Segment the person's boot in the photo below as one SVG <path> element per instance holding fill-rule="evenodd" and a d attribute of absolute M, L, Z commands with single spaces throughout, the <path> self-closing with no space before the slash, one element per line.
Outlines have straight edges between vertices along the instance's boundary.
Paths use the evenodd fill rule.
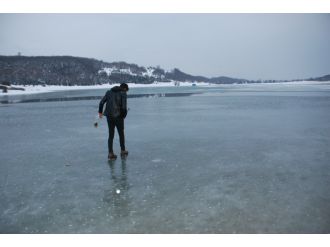
<path fill-rule="evenodd" d="M 126 150 L 122 150 L 121 153 L 122 156 L 127 156 L 128 155 L 128 151 Z"/>
<path fill-rule="evenodd" d="M 116 155 L 112 152 L 110 152 L 108 156 L 108 160 L 113 160 L 117 159 L 117 155 Z"/>

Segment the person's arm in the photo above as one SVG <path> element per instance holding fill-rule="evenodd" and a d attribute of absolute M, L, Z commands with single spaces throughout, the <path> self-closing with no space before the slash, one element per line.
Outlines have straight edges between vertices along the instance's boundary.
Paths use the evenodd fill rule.
<path fill-rule="evenodd" d="M 126 93 L 122 93 L 121 98 L 121 117 L 124 118 L 127 116 L 127 95 Z"/>
<path fill-rule="evenodd" d="M 102 118 L 103 114 L 103 107 L 107 100 L 107 92 L 105 95 L 101 100 L 99 104 L 99 108 L 98 113 L 100 118 Z"/>

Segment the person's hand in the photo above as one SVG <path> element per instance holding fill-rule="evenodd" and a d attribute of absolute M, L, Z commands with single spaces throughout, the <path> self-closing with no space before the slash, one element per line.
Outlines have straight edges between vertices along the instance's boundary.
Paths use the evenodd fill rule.
<path fill-rule="evenodd" d="M 103 114 L 101 113 L 97 113 L 99 114 L 99 118 L 102 118 L 103 116 Z"/>
<path fill-rule="evenodd" d="M 122 109 L 121 114 L 120 114 L 123 119 L 125 119 L 127 115 L 127 110 L 126 109 Z"/>

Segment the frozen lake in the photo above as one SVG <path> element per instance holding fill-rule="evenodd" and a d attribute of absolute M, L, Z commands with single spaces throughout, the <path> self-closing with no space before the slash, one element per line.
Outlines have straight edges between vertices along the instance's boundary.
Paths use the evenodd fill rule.
<path fill-rule="evenodd" d="M 48 93 L 37 95 L 0 96 L 0 115 L 0 233 L 330 233 L 330 84 L 317 85 L 237 85 L 210 87 L 135 88 L 129 91 L 128 105 L 130 109 L 125 122 L 126 146 L 130 153 L 125 160 L 119 158 L 113 162 L 107 162 L 107 131 L 106 119 L 101 120 L 99 128 L 92 127 L 97 112 L 99 100 L 88 98 L 104 96 L 105 90 L 91 90 Z M 172 97 L 131 97 L 139 94 L 173 94 Z M 117 132 L 113 143 L 116 154 L 120 150 Z M 18 103 L 33 99 L 46 99 L 42 102 Z M 69 101 L 60 101 L 66 97 Z M 81 98 L 71 101 L 75 97 Z"/>

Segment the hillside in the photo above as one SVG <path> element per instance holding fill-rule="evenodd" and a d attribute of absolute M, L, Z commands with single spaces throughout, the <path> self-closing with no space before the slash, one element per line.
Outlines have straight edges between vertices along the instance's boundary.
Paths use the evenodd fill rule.
<path fill-rule="evenodd" d="M 177 68 L 170 71 L 166 71 L 159 67 L 145 67 L 134 64 L 130 64 L 125 62 L 114 62 L 110 63 L 95 59 L 69 56 L 38 56 L 34 57 L 20 56 L 0 56 L 0 84 L 28 85 L 94 85 L 107 83 L 111 84 L 124 82 L 129 83 L 149 84 L 156 81 L 161 82 L 177 81 L 186 82 L 206 82 L 220 84 L 245 83 L 268 82 L 277 82 L 275 80 L 259 81 L 253 81 L 244 79 L 240 79 L 222 76 L 210 78 L 202 76 L 196 76 L 185 73 Z M 330 81 L 330 74 L 322 77 L 306 79 L 309 80 Z"/>
<path fill-rule="evenodd" d="M 330 73 L 329 75 L 321 76 L 323 77 L 311 78 L 307 80 L 311 81 L 330 81 Z"/>
<path fill-rule="evenodd" d="M 44 84 L 49 85 L 91 85 L 109 83 L 111 84 L 124 82 L 129 83 L 135 83 L 148 84 L 157 81 L 161 82 L 172 81 L 210 82 L 215 83 L 240 83 L 248 80 L 242 80 L 224 77 L 210 78 L 199 76 L 194 76 L 183 72 L 176 68 L 171 71 L 166 71 L 159 67 L 145 67 L 134 64 L 130 64 L 125 62 L 115 62 L 109 63 L 94 59 L 68 56 L 38 56 L 34 57 L 20 56 L 0 56 L 0 82 L 10 82 L 11 84 L 28 85 Z"/>
<path fill-rule="evenodd" d="M 108 63 L 93 59 L 76 57 L 64 56 L 38 57 L 10 56 L 0 56 L 0 81 L 8 81 L 14 84 L 18 84 L 23 85 L 27 84 L 68 85 L 91 85 L 107 83 L 113 83 L 123 81 L 138 83 L 149 83 L 153 81 L 148 78 L 143 76 L 138 76 L 147 70 L 134 64 L 128 64 L 123 62 L 115 63 Z M 107 74 L 105 68 L 114 70 L 109 74 Z M 132 73 L 126 73 L 129 69 Z"/>

